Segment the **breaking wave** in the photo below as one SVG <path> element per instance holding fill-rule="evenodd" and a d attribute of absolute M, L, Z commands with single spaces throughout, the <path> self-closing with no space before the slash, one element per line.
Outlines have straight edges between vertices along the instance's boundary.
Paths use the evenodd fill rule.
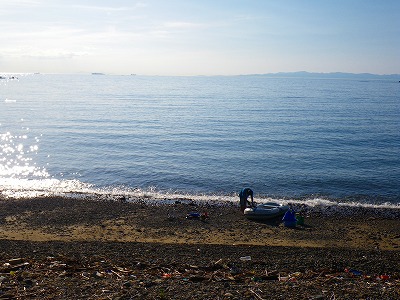
<path fill-rule="evenodd" d="M 99 187 L 76 180 L 40 179 L 36 180 L 20 179 L 2 179 L 0 185 L 0 197 L 6 200 L 13 199 L 51 197 L 57 197 L 87 199 L 119 201 L 134 202 L 145 202 L 151 205 L 166 205 L 173 204 L 177 202 L 186 203 L 191 203 L 197 205 L 217 205 L 221 206 L 232 205 L 237 205 L 239 201 L 237 190 L 229 194 L 209 194 L 187 193 L 176 191 L 161 191 L 154 187 L 150 187 L 145 189 L 139 188 L 132 188 L 123 186 L 113 187 Z M 400 216 L 400 206 L 398 203 L 386 202 L 363 198 L 364 197 L 335 199 L 312 195 L 299 198 L 287 197 L 274 197 L 259 195 L 255 194 L 254 200 L 258 203 L 275 202 L 291 206 L 297 211 L 307 214 L 351 216 L 356 215 L 388 217 L 396 217 Z"/>

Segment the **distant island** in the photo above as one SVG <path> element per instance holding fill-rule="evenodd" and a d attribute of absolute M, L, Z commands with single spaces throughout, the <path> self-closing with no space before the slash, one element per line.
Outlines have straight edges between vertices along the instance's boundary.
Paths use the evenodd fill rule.
<path fill-rule="evenodd" d="M 104 73 L 94 72 L 90 74 L 94 75 L 106 75 Z"/>
<path fill-rule="evenodd" d="M 391 74 L 383 75 L 367 73 L 350 73 L 338 72 L 324 73 L 312 72 L 300 71 L 298 72 L 283 72 L 275 73 L 255 74 L 251 74 L 251 76 L 279 77 L 305 78 L 319 78 L 336 79 L 340 78 L 357 79 L 361 79 L 366 80 L 371 79 L 381 79 L 400 80 L 400 74 Z"/>

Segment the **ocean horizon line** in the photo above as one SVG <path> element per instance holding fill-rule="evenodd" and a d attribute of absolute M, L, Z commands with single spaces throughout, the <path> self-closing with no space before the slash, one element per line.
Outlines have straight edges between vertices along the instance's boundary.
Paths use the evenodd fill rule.
<path fill-rule="evenodd" d="M 308 78 L 319 78 L 319 77 L 331 79 L 339 79 L 354 78 L 356 79 L 361 77 L 371 79 L 393 79 L 400 78 L 400 73 L 386 74 L 382 74 L 363 72 L 359 73 L 335 71 L 329 72 L 296 71 L 290 72 L 255 73 L 235 74 L 191 74 L 193 75 L 185 74 L 171 74 L 167 75 L 163 74 L 151 74 L 129 73 L 100 72 L 89 72 L 83 71 L 81 72 L 0 72 L 0 75 L 76 75 L 88 75 L 111 76 L 131 76 L 154 77 L 229 77 L 252 76 L 279 77 Z"/>

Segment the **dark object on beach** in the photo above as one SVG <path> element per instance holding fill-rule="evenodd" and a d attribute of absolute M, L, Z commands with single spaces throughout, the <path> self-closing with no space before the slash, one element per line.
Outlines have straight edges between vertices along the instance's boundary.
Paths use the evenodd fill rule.
<path fill-rule="evenodd" d="M 201 214 L 197 212 L 190 212 L 192 213 L 188 213 L 186 217 L 188 219 L 196 219 L 200 218 L 200 216 Z"/>
<path fill-rule="evenodd" d="M 209 217 L 207 212 L 200 213 L 196 212 L 191 212 L 186 215 L 186 219 L 199 219 L 203 221 Z"/>
<path fill-rule="evenodd" d="M 351 276 L 362 276 L 363 274 L 362 272 L 354 269 L 345 268 L 347 269 L 343 270 Z"/>
<path fill-rule="evenodd" d="M 284 226 L 287 227 L 293 228 L 296 227 L 297 219 L 296 221 L 295 212 L 291 209 L 289 209 L 285 214 L 282 220 L 284 222 Z"/>
<path fill-rule="evenodd" d="M 296 219 L 297 219 L 297 225 L 299 225 L 303 226 L 304 224 L 304 219 L 305 219 L 303 215 L 298 215 Z"/>

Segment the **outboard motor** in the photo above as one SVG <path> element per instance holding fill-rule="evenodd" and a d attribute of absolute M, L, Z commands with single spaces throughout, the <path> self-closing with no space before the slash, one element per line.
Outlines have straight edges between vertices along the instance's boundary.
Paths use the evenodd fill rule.
<path fill-rule="evenodd" d="M 249 206 L 249 207 L 253 207 L 254 206 L 253 197 L 253 191 L 249 188 L 244 188 L 240 191 L 239 195 L 240 199 L 240 208 L 242 212 Z M 251 204 L 250 201 L 248 199 L 249 195 L 251 198 Z"/>

